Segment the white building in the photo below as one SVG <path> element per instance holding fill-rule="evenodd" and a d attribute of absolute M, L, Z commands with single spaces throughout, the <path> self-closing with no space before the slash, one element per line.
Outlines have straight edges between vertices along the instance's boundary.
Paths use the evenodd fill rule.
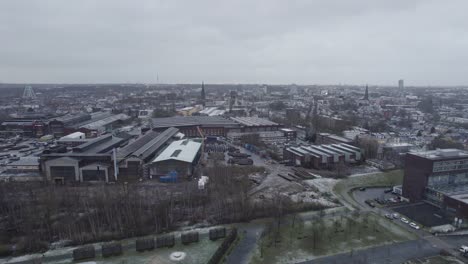
<path fill-rule="evenodd" d="M 194 168 L 200 156 L 201 143 L 194 140 L 185 139 L 187 140 L 180 140 L 172 142 L 164 151 L 155 158 L 150 166 L 150 174 L 152 178 L 160 176 L 168 175 L 172 171 L 176 171 L 179 177 L 184 177 L 191 176 Z"/>

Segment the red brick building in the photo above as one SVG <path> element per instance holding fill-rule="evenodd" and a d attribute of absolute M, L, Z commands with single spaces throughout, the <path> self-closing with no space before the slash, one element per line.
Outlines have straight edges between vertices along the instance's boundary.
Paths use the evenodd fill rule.
<path fill-rule="evenodd" d="M 453 149 L 441 149 L 439 150 L 411 153 L 406 154 L 405 161 L 405 167 L 403 183 L 403 196 L 407 198 L 412 202 L 426 201 L 439 207 L 444 210 L 447 214 L 455 219 L 468 219 L 468 151 Z"/>

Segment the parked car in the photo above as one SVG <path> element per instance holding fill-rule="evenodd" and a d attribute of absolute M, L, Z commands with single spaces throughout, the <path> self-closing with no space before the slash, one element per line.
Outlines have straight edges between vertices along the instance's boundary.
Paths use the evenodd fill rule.
<path fill-rule="evenodd" d="M 386 215 L 385 213 L 385 217 L 392 220 L 394 219 L 392 215 L 387 213 Z"/>
<path fill-rule="evenodd" d="M 378 198 L 373 199 L 378 203 L 383 205 L 384 203 L 385 205 L 385 200 Z"/>
<path fill-rule="evenodd" d="M 421 229 L 420 228 L 416 223 L 412 222 L 409 224 L 412 228 L 413 228 L 417 230 Z"/>
<path fill-rule="evenodd" d="M 370 206 L 370 207 L 374 208 L 375 206 L 374 202 L 371 200 L 367 200 L 364 202 Z"/>
<path fill-rule="evenodd" d="M 468 246 L 462 245 L 459 247 L 459 251 L 464 254 L 468 253 Z"/>
<path fill-rule="evenodd" d="M 384 193 L 389 193 L 393 191 L 393 188 L 388 188 L 390 189 L 386 189 L 385 188 Z"/>
<path fill-rule="evenodd" d="M 364 187 L 359 188 L 360 191 L 365 191 L 367 189 Z"/>
<path fill-rule="evenodd" d="M 399 220 L 402 220 L 400 221 L 406 224 L 410 223 L 409 222 L 409 220 L 403 217 Z"/>
<path fill-rule="evenodd" d="M 398 219 L 400 217 L 398 213 L 393 213 L 392 216 L 394 219 Z"/>

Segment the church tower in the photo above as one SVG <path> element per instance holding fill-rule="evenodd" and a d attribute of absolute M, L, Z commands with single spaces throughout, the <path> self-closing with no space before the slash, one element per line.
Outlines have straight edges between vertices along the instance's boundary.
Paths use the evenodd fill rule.
<path fill-rule="evenodd" d="M 205 107 L 206 102 L 206 98 L 205 91 L 204 82 L 202 82 L 201 93 L 201 101 L 203 106 Z"/>
<path fill-rule="evenodd" d="M 363 99 L 368 101 L 369 99 L 368 89 L 368 85 L 366 83 L 366 88 L 364 98 Z"/>

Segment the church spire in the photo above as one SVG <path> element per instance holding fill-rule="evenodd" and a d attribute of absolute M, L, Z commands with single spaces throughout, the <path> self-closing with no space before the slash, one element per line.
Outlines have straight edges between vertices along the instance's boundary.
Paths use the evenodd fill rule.
<path fill-rule="evenodd" d="M 202 104 L 204 107 L 206 102 L 204 101 L 206 100 L 205 91 L 204 82 L 202 80 L 201 94 L 201 98 Z"/>
<path fill-rule="evenodd" d="M 364 100 L 369 100 L 368 87 L 368 86 L 366 83 L 366 88 L 364 98 Z"/>

